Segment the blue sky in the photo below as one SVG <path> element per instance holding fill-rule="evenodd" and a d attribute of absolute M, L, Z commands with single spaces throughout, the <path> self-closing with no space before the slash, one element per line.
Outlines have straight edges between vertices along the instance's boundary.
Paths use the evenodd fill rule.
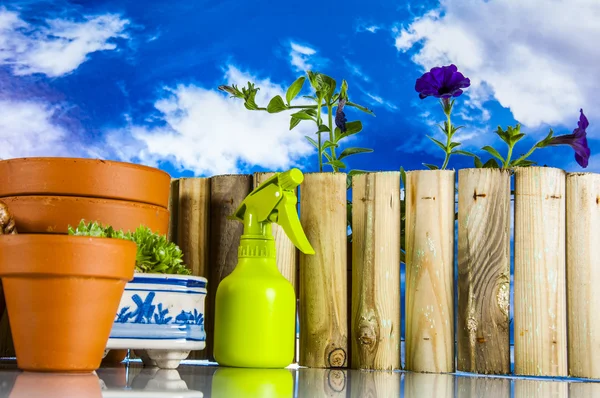
<path fill-rule="evenodd" d="M 282 170 L 296 165 L 306 171 L 316 171 L 316 153 L 303 137 L 314 134 L 314 128 L 306 122 L 289 132 L 289 115 L 247 111 L 240 102 L 217 90 L 218 85 L 254 81 L 261 89 L 257 98 L 264 106 L 273 95 L 280 94 L 308 68 L 348 81 L 350 99 L 374 110 L 376 117 L 346 109 L 349 120 L 361 119 L 365 128 L 350 145 L 374 148 L 375 153 L 357 155 L 348 162 L 351 168 L 374 170 L 423 169 L 422 162 L 442 164 L 441 151 L 427 140 L 426 135 L 440 136 L 435 124 L 444 120 L 437 102 L 431 98 L 420 100 L 414 89 L 415 79 L 431 67 L 453 63 L 472 80 L 472 86 L 457 100 L 454 121 L 466 127 L 459 133 L 465 148 L 475 151 L 488 143 L 505 150 L 492 133 L 498 127 L 520 122 L 530 137 L 515 150 L 522 154 L 552 126 L 557 134 L 570 133 L 576 126 L 581 107 L 591 121 L 587 136 L 593 154 L 587 171 L 600 171 L 599 136 L 595 121 L 600 119 L 600 75 L 596 72 L 600 51 L 596 44 L 600 36 L 600 3 L 596 0 L 531 1 L 507 0 L 377 1 L 357 1 L 311 3 L 292 1 L 123 1 L 26 1 L 3 1 L 0 16 L 0 159 L 28 156 L 77 156 L 129 161 L 160 167 L 176 177 L 248 172 L 258 170 Z M 536 151 L 532 159 L 571 171 L 580 171 L 571 148 L 553 148 Z M 472 167 L 470 158 L 453 157 L 450 168 Z"/>

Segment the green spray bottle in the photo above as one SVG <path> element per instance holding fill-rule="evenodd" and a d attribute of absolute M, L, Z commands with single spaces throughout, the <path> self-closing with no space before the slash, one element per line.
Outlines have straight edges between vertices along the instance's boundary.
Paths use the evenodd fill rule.
<path fill-rule="evenodd" d="M 232 273 L 223 279 L 217 289 L 215 303 L 214 358 L 221 366 L 255 368 L 285 368 L 293 362 L 295 350 L 295 310 L 296 300 L 294 287 L 279 271 L 276 264 L 276 252 L 272 229 L 272 222 L 279 224 L 297 248 L 308 255 L 315 253 L 302 228 L 296 208 L 297 200 L 294 189 L 302 183 L 304 176 L 298 168 L 282 173 L 277 173 L 265 181 L 247 196 L 231 218 L 243 222 L 244 230 L 238 250 L 238 263 Z"/>

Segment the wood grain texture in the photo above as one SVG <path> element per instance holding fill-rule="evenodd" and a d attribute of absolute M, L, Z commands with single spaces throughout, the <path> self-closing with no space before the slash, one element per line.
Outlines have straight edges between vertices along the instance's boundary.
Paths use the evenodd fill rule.
<path fill-rule="evenodd" d="M 349 388 L 348 371 L 344 369 L 326 369 L 304 368 L 298 368 L 298 397 L 325 398 L 344 398 L 348 396 Z"/>
<path fill-rule="evenodd" d="M 167 239 L 171 242 L 178 242 L 177 237 L 179 217 L 178 215 L 179 203 L 179 179 L 171 179 L 170 192 L 168 205 L 169 215 L 169 227 L 167 235 Z"/>
<path fill-rule="evenodd" d="M 569 393 L 568 398 L 595 398 L 600 397 L 600 383 L 595 382 L 591 383 L 569 383 Z"/>
<path fill-rule="evenodd" d="M 205 307 L 205 312 L 207 340 L 205 351 L 208 359 L 214 360 L 213 350 L 214 332 L 214 311 L 216 291 L 220 282 L 231 273 L 237 264 L 240 239 L 243 232 L 243 223 L 227 218 L 233 215 L 241 203 L 252 190 L 252 175 L 221 175 L 211 177 L 210 186 L 210 232 L 209 236 L 210 246 L 209 254 L 210 270 L 210 278 L 208 278 L 208 292 Z"/>
<path fill-rule="evenodd" d="M 347 353 L 348 340 L 347 321 L 348 314 L 347 295 L 347 238 L 346 173 L 309 173 L 300 187 L 300 215 L 301 223 L 308 239 L 315 251 L 316 255 L 306 255 L 300 252 L 300 301 L 299 305 L 300 319 L 300 349 L 299 362 L 301 366 L 322 368 L 333 367 L 346 367 L 349 361 Z"/>
<path fill-rule="evenodd" d="M 506 378 L 473 377 L 457 377 L 457 397 L 464 398 L 507 398 L 511 397 L 511 380 Z"/>
<path fill-rule="evenodd" d="M 510 330 L 509 326 L 510 266 L 510 237 L 511 211 L 510 172 L 497 169 L 481 168 L 459 170 L 458 225 L 458 312 L 457 335 L 457 366 L 460 371 L 488 374 L 510 374 Z"/>
<path fill-rule="evenodd" d="M 454 347 L 454 295 L 453 291 L 454 275 L 454 212 L 455 172 L 450 170 L 423 170 L 408 172 L 406 186 L 406 318 L 406 369 L 411 371 L 440 373 L 453 372 L 455 368 Z"/>
<path fill-rule="evenodd" d="M 514 379 L 514 398 L 569 398 L 569 383 L 562 381 L 546 381 L 526 379 Z M 578 395 L 572 398 L 582 398 Z"/>
<path fill-rule="evenodd" d="M 404 398 L 427 398 L 431 397 L 440 398 L 453 398 L 455 390 L 455 376 L 446 374 L 431 374 L 407 372 L 408 373 L 404 373 Z"/>
<path fill-rule="evenodd" d="M 514 344 L 515 360 L 514 373 L 520 375 L 553 376 L 567 376 L 567 329 L 566 318 L 565 199 L 565 174 L 563 170 L 553 168 L 533 167 L 526 167 L 515 170 L 515 193 L 514 280 Z"/>
<path fill-rule="evenodd" d="M 395 172 L 361 174 L 352 178 L 352 230 L 353 234 L 352 271 L 352 291 L 351 366 L 355 369 L 400 370 L 400 334 L 401 330 L 400 317 L 400 172 Z"/>
<path fill-rule="evenodd" d="M 600 248 L 599 240 L 600 232 L 600 174 L 590 173 L 569 173 L 566 180 L 566 247 L 567 269 L 568 337 L 569 376 L 600 379 L 600 316 Z"/>
<path fill-rule="evenodd" d="M 272 225 L 272 233 L 275 239 L 276 251 L 276 260 L 278 269 L 287 280 L 293 285 L 297 296 L 298 294 L 298 286 L 296 276 L 297 272 L 296 268 L 297 264 L 297 249 L 283 230 L 278 224 L 274 223 Z M 258 187 L 263 182 L 274 175 L 274 173 L 268 172 L 254 173 L 254 188 Z"/>
<path fill-rule="evenodd" d="M 390 397 L 401 397 L 401 381 L 402 373 L 389 371 L 376 371 L 355 371 L 350 374 L 350 398 L 367 398 Z"/>
<path fill-rule="evenodd" d="M 208 278 L 209 287 L 211 282 L 209 264 L 209 254 L 210 242 L 209 238 L 210 218 L 210 178 L 180 178 L 178 182 L 178 195 L 177 214 L 178 218 L 176 234 L 176 241 L 183 253 L 183 260 L 187 267 L 192 271 L 192 275 Z M 192 360 L 203 359 L 208 359 L 206 350 L 191 351 L 188 359 Z M 207 314 L 205 310 L 205 320 Z"/>

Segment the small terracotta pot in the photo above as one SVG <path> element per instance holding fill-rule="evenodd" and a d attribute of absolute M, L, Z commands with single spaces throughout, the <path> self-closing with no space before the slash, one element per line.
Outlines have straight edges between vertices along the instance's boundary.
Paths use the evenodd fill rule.
<path fill-rule="evenodd" d="M 0 199 L 7 205 L 14 217 L 19 233 L 56 233 L 67 234 L 68 225 L 76 227 L 82 218 L 88 222 L 97 221 L 106 225 L 110 225 L 117 230 L 132 231 L 143 224 L 155 232 L 167 235 L 169 226 L 169 210 L 158 206 L 126 201 L 80 197 L 56 196 L 15 196 Z"/>
<path fill-rule="evenodd" d="M 19 158 L 0 161 L 0 197 L 28 195 L 43 195 L 76 196 L 116 199 L 146 203 L 164 207 L 168 206 L 171 178 L 169 174 L 159 169 L 129 163 L 81 158 L 39 157 L 35 158 Z"/>
<path fill-rule="evenodd" d="M 9 396 L 11 398 L 65 398 L 69 397 L 88 398 L 102 398 L 102 393 L 100 380 L 96 374 L 48 374 L 24 372 L 18 375 L 13 388 Z"/>
<path fill-rule="evenodd" d="M 100 365 L 115 317 L 126 283 L 133 278 L 137 247 L 134 242 L 119 239 L 97 238 L 61 235 L 18 235 L 0 235 L 0 270 L 14 344 L 16 351 L 18 367 L 23 370 L 49 372 L 90 372 L 96 370 Z"/>

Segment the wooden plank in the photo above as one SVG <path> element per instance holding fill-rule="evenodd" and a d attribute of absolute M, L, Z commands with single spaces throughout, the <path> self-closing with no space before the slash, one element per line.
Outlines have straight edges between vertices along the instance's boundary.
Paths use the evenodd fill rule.
<path fill-rule="evenodd" d="M 353 194 L 352 225 L 353 236 L 352 271 L 352 327 L 351 331 L 352 355 L 351 367 L 355 369 L 393 370 L 400 369 L 400 264 L 400 172 L 382 172 L 361 174 L 353 177 L 352 190 Z"/>
<path fill-rule="evenodd" d="M 510 172 L 498 169 L 481 168 L 459 170 L 458 227 L 458 303 L 457 348 L 458 370 L 462 371 L 487 374 L 510 374 L 509 302 L 510 286 L 510 233 L 511 211 Z"/>
<path fill-rule="evenodd" d="M 454 276 L 454 213 L 455 172 L 450 170 L 423 170 L 407 172 L 406 226 L 406 370 L 421 372 L 449 373 L 454 371 L 455 366 L 454 347 L 454 294 L 453 290 Z"/>
<path fill-rule="evenodd" d="M 526 167 L 515 170 L 514 302 L 514 330 L 515 374 L 522 375 L 549 376 L 567 376 L 566 276 L 565 241 L 565 172 L 561 169 L 542 167 Z"/>
<path fill-rule="evenodd" d="M 569 397 L 569 383 L 564 381 L 546 381 L 526 379 L 514 379 L 514 398 L 565 398 Z M 582 396 L 576 395 L 575 398 L 579 398 Z"/>
<path fill-rule="evenodd" d="M 171 179 L 169 202 L 168 203 L 169 216 L 170 214 L 169 222 L 169 226 L 167 235 L 167 239 L 171 242 L 178 242 L 177 236 L 179 216 L 178 217 L 179 202 L 180 178 L 175 179 Z"/>
<path fill-rule="evenodd" d="M 332 367 L 346 367 L 349 360 L 347 354 L 348 339 L 347 322 L 347 240 L 346 173 L 309 173 L 300 187 L 300 220 L 307 237 L 315 251 L 316 255 L 306 255 L 300 252 L 300 301 L 299 305 L 300 319 L 300 366 L 325 368 Z"/>
<path fill-rule="evenodd" d="M 240 239 L 243 232 L 243 223 L 227 218 L 233 215 L 241 203 L 252 190 L 252 175 L 222 175 L 211 177 L 210 185 L 210 232 L 209 236 L 210 246 L 209 254 L 210 268 L 210 278 L 208 278 L 208 292 L 205 306 L 206 310 L 205 318 L 206 322 L 205 327 L 207 335 L 206 354 L 210 360 L 214 360 L 213 350 L 214 334 L 214 307 L 216 291 L 221 280 L 231 273 L 237 264 Z"/>
<path fill-rule="evenodd" d="M 177 207 L 177 213 L 178 221 L 175 228 L 176 241 L 183 253 L 183 260 L 187 267 L 191 270 L 193 275 L 207 278 L 210 290 L 211 282 L 209 264 L 209 255 L 210 241 L 209 237 L 210 219 L 210 178 L 182 178 L 178 180 Z M 188 359 L 192 360 L 203 359 L 208 359 L 208 351 L 204 350 L 191 352 Z M 205 301 L 205 323 L 206 319 L 207 304 Z"/>
<path fill-rule="evenodd" d="M 298 368 L 298 397 L 311 397 L 344 398 L 348 396 L 349 384 L 349 378 L 348 371 L 344 369 L 326 369 L 304 368 Z"/>
<path fill-rule="evenodd" d="M 567 292 L 568 314 L 568 346 L 569 376 L 600 379 L 600 326 L 600 288 L 600 246 L 599 242 L 600 230 L 600 174 L 592 173 L 569 173 L 566 180 L 566 224 Z"/>
<path fill-rule="evenodd" d="M 506 378 L 473 377 L 457 377 L 457 397 L 464 398 L 507 398 L 511 397 L 511 380 Z"/>
<path fill-rule="evenodd" d="M 411 372 L 404 373 L 404 397 L 409 398 L 433 397 L 438 398 L 454 398 L 455 386 L 455 376 L 447 374 L 431 374 Z"/>

